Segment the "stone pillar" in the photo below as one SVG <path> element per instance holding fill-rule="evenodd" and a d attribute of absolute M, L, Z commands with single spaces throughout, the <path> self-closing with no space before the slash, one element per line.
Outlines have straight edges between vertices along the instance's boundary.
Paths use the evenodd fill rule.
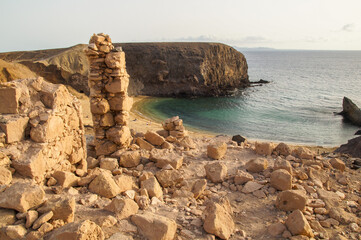
<path fill-rule="evenodd" d="M 128 148 L 132 140 L 131 133 L 129 127 L 129 112 L 132 106 L 133 100 L 128 95 L 127 91 L 129 83 L 129 76 L 126 71 L 125 54 L 120 47 L 114 48 L 110 38 L 107 34 L 99 33 L 101 34 L 95 34 L 91 37 L 86 53 L 88 57 L 90 67 L 89 69 L 88 82 L 90 90 L 90 103 L 93 121 L 95 136 L 95 142 L 96 155 L 109 155 L 118 150 Z"/>

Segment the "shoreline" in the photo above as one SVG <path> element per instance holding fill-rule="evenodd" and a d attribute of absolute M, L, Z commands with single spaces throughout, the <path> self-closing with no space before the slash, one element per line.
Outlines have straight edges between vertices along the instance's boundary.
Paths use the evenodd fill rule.
<path fill-rule="evenodd" d="M 160 131 L 162 128 L 161 122 L 165 120 L 151 115 L 147 115 L 147 113 L 143 111 L 142 107 L 143 107 L 147 100 L 155 99 L 154 97 L 146 96 L 133 96 L 133 106 L 130 113 L 130 128 L 136 129 L 138 131 L 145 132 L 148 130 L 154 130 L 154 127 L 158 127 Z M 326 146 L 314 145 L 305 143 L 283 142 L 291 147 L 300 147 L 298 146 L 306 147 L 317 152 L 321 154 L 325 152 L 331 152 L 340 146 Z M 222 135 L 232 137 L 232 136 L 225 134 L 220 134 L 209 132 L 192 127 L 186 126 L 187 131 L 193 136 L 198 137 L 211 137 L 211 138 Z M 253 143 L 257 141 L 262 142 L 270 142 L 276 144 L 282 143 L 280 141 L 276 141 L 261 139 L 246 138 L 248 142 Z M 133 120 L 136 119 L 136 121 Z"/>

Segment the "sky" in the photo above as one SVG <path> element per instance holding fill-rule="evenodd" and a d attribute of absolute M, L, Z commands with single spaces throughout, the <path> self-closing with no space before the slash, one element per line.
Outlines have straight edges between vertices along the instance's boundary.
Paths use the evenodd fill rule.
<path fill-rule="evenodd" d="M 92 34 L 102 32 L 110 35 L 113 42 L 171 42 L 175 41 L 210 42 L 219 42 L 243 48 L 263 47 L 283 49 L 342 50 L 361 50 L 361 0 L 176 0 L 44 0 L 0 0 L 0 52 L 69 47 L 81 43 L 87 43 Z"/>

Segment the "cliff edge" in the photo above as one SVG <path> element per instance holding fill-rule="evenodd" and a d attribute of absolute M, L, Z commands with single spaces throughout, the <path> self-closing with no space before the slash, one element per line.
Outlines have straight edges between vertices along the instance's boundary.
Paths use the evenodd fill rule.
<path fill-rule="evenodd" d="M 249 83 L 247 69 L 247 62 L 243 54 L 231 47 L 223 44 L 215 43 L 119 43 L 113 45 L 121 46 L 126 54 L 126 66 L 130 76 L 129 95 L 167 96 L 213 96 L 226 95 L 239 88 L 247 87 Z M 71 86 L 80 92 L 89 93 L 87 82 L 87 74 L 89 67 L 84 51 L 87 45 L 81 44 L 68 48 L 4 53 L 0 53 L 0 59 L 9 62 L 15 62 L 24 65 L 33 72 L 53 83 L 62 83 Z"/>

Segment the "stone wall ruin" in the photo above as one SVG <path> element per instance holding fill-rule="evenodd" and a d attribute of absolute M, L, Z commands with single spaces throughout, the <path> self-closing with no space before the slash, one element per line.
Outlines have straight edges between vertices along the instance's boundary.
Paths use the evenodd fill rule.
<path fill-rule="evenodd" d="M 97 156 L 104 155 L 109 155 L 118 150 L 126 148 L 131 144 L 132 138 L 130 130 L 128 126 L 129 122 L 129 112 L 132 106 L 133 100 L 128 95 L 129 75 L 127 74 L 125 62 L 125 54 L 120 47 L 114 48 L 110 38 L 107 34 L 99 33 L 101 34 L 95 34 L 91 37 L 86 53 L 88 57 L 90 68 L 89 72 L 88 83 L 90 90 L 90 103 L 94 126 L 94 130 L 95 136 L 94 143 Z"/>

